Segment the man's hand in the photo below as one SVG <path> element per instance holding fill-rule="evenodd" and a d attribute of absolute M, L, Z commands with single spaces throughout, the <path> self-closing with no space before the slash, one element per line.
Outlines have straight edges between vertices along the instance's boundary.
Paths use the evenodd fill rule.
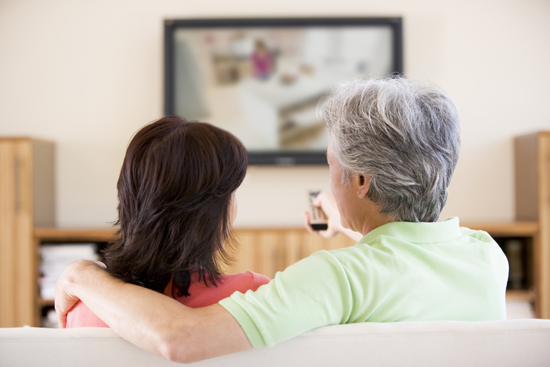
<path fill-rule="evenodd" d="M 362 234 L 343 227 L 340 221 L 340 215 L 334 198 L 332 194 L 327 192 L 321 192 L 314 201 L 314 205 L 321 208 L 327 217 L 328 219 L 328 228 L 324 231 L 316 231 L 311 228 L 309 212 L 304 211 L 302 215 L 304 224 L 307 230 L 311 233 L 319 235 L 325 238 L 331 238 L 336 236 L 341 233 L 342 233 L 349 237 L 355 241 L 359 241 L 363 236 Z"/>
<path fill-rule="evenodd" d="M 97 270 L 104 269 L 105 265 L 103 263 L 83 260 L 81 260 L 70 265 L 65 269 L 56 284 L 55 295 L 55 307 L 60 327 L 65 329 L 66 325 L 68 312 L 72 309 L 79 300 L 79 298 L 72 293 L 71 289 L 74 284 L 74 275 L 86 267 L 96 268 Z"/>
<path fill-rule="evenodd" d="M 321 192 L 315 199 L 313 204 L 324 212 L 327 218 L 328 226 L 327 230 L 321 231 L 317 231 L 313 230 L 310 224 L 310 216 L 308 211 L 304 211 L 302 216 L 305 227 L 310 233 L 317 234 L 325 238 L 331 238 L 336 236 L 341 233 L 343 229 L 340 223 L 340 214 L 338 210 L 333 195 L 326 192 Z"/>

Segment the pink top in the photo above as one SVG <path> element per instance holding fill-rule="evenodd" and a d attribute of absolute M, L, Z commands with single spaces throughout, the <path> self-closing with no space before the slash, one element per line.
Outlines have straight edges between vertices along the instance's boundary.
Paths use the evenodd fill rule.
<path fill-rule="evenodd" d="M 195 308 L 202 307 L 214 304 L 229 296 L 236 291 L 244 293 L 248 290 L 255 290 L 262 285 L 269 283 L 270 279 L 266 276 L 249 271 L 236 274 L 221 275 L 220 281 L 216 286 L 209 286 L 205 285 L 204 281 L 198 281 L 198 273 L 192 274 L 192 281 L 189 290 L 190 296 L 175 297 L 176 300 L 189 307 Z M 67 316 L 67 328 L 88 327 L 109 327 L 104 322 L 91 311 L 84 303 L 80 301 L 70 310 Z M 164 294 L 171 296 L 172 281 L 165 288 Z"/>

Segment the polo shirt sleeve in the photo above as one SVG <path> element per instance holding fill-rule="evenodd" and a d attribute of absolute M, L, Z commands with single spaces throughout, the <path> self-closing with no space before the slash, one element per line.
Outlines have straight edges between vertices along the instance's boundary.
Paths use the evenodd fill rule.
<path fill-rule="evenodd" d="M 318 327 L 329 325 L 346 323 L 350 316 L 353 303 L 352 295 L 346 271 L 340 262 L 327 251 L 320 251 L 289 267 L 285 271 L 277 273 L 275 277 L 270 283 L 260 287 L 256 292 L 249 291 L 243 294 L 236 292 L 230 297 L 220 301 L 221 305 L 233 315 L 243 329 L 253 347 L 271 346 Z"/>

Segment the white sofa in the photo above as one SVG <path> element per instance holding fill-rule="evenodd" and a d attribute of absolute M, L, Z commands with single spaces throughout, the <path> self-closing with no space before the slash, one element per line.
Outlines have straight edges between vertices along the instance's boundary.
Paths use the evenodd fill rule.
<path fill-rule="evenodd" d="M 488 322 L 451 322 L 447 321 L 427 322 L 370 323 L 330 326 L 317 329 L 271 348 L 262 348 L 234 354 L 192 364 L 194 366 L 237 366 L 242 367 L 255 366 L 347 366 L 468 367 L 475 366 L 492 367 L 505 367 L 550 366 L 550 320 L 526 319 Z M 159 366 L 173 366 L 177 364 L 140 349 L 120 338 L 109 329 L 92 328 L 74 329 L 24 328 L 0 328 L 0 367 L 38 366 L 42 367 L 83 366 L 120 367 Z"/>

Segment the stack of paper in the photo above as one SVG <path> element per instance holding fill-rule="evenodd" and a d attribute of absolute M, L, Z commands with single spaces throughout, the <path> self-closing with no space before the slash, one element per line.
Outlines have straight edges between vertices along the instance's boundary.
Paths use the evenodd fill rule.
<path fill-rule="evenodd" d="M 46 300 L 54 300 L 55 286 L 57 280 L 65 268 L 72 263 L 81 259 L 92 260 L 98 260 L 97 245 L 93 243 L 86 243 L 70 244 L 65 243 L 61 244 L 42 244 L 40 247 L 40 255 L 41 259 L 40 266 L 40 274 L 41 276 L 39 280 L 41 297 Z"/>

